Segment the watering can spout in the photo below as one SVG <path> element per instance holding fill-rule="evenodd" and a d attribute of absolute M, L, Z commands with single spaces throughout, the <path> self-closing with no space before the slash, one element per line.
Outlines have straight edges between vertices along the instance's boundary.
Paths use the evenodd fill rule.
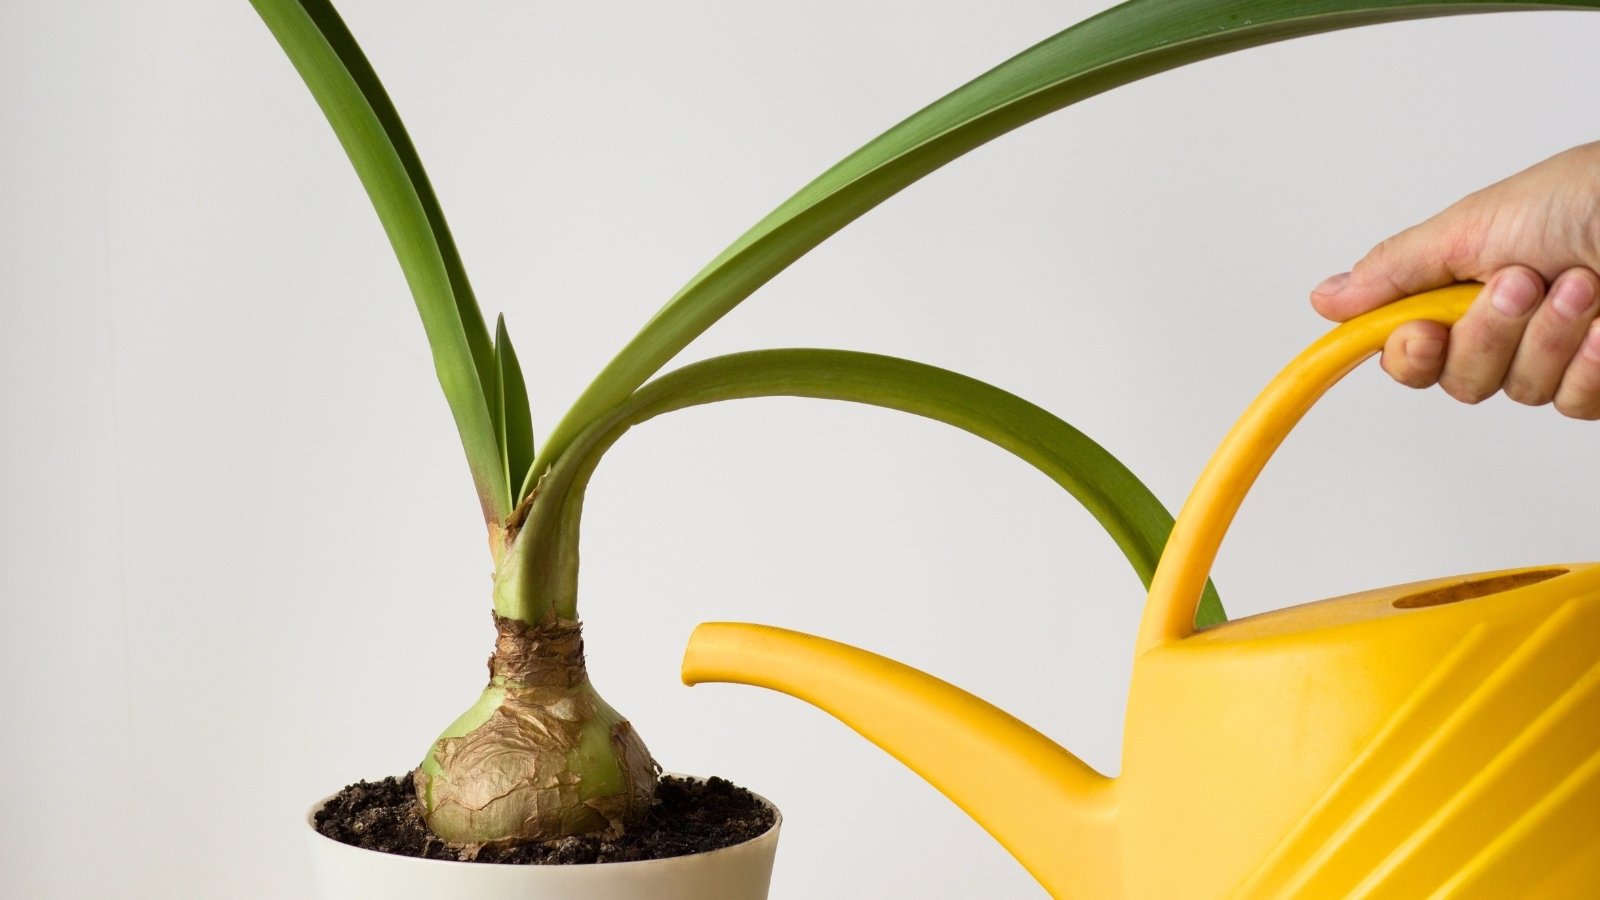
<path fill-rule="evenodd" d="M 1114 783 L 1026 724 L 969 693 L 903 664 L 841 643 L 774 627 L 733 623 L 705 623 L 692 634 L 681 672 L 685 683 L 728 682 L 764 687 L 799 698 L 829 713 L 907 765 L 961 807 L 1006 847 L 1056 897 L 1116 898 L 1122 895 Z"/>

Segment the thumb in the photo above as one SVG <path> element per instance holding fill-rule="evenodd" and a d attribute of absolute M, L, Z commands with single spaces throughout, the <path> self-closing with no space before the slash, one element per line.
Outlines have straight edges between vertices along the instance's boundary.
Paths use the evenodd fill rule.
<path fill-rule="evenodd" d="M 1333 276 L 1318 286 L 1311 294 L 1312 306 L 1325 318 L 1342 321 L 1412 294 L 1448 285 L 1460 279 L 1458 272 L 1461 246 L 1446 223 L 1436 218 L 1401 232 L 1383 241 L 1357 262 L 1351 272 Z"/>

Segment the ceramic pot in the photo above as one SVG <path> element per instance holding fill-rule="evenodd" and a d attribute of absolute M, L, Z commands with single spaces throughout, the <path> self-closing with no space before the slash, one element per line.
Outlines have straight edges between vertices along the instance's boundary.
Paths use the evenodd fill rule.
<path fill-rule="evenodd" d="M 761 835 L 743 843 L 703 853 L 666 859 L 581 865 L 520 865 L 429 860 L 383 853 L 346 845 L 316 832 L 313 817 L 331 797 L 314 804 L 307 817 L 310 851 L 318 892 L 322 900 L 458 900 L 467 896 L 479 900 L 758 900 L 766 899 L 782 817 L 766 798 L 758 798 L 776 814 L 773 826 Z"/>

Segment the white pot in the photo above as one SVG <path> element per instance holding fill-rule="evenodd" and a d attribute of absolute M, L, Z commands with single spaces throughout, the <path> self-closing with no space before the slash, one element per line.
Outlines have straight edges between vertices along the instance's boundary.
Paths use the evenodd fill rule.
<path fill-rule="evenodd" d="M 313 819 L 330 797 L 316 803 L 307 816 L 310 851 L 320 898 L 329 900 L 623 900 L 766 900 L 782 816 L 767 799 L 757 797 L 775 813 L 774 825 L 755 839 L 713 851 L 666 859 L 578 865 L 521 865 L 430 860 L 383 853 L 343 844 L 316 832 Z"/>

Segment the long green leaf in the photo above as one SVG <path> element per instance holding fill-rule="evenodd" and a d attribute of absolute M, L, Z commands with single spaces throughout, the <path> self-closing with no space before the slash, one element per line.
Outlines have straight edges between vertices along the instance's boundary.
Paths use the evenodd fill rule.
<path fill-rule="evenodd" d="M 551 433 L 523 491 L 578 433 L 633 391 L 703 331 L 783 269 L 850 222 L 920 178 L 978 146 L 1043 115 L 1115 87 L 1198 60 L 1290 38 L 1371 24 L 1458 14 L 1537 9 L 1596 9 L 1600 0 L 1568 2 L 1430 2 L 1426 0 L 1131 0 L 1055 35 L 984 74 L 908 118 L 825 172 L 745 233 L 682 288 L 607 365 Z"/>
<path fill-rule="evenodd" d="M 499 614 L 529 620 L 548 611 L 575 618 L 578 533 L 584 489 L 603 452 L 632 426 L 669 411 L 724 400 L 772 396 L 794 396 L 850 401 L 903 411 L 953 425 L 985 439 L 1027 461 L 1077 498 L 1111 535 L 1145 585 L 1149 584 L 1174 518 L 1147 487 L 1107 450 L 1050 412 L 994 386 L 954 372 L 899 358 L 840 350 L 792 349 L 759 351 L 722 356 L 689 365 L 649 383 L 584 431 L 543 481 L 532 514 L 512 547 L 505 572 L 515 573 L 497 587 L 496 603 Z M 1214 588 L 1208 584 L 1196 620 L 1202 626 L 1226 620 Z"/>
<path fill-rule="evenodd" d="M 502 316 L 497 319 L 495 341 L 493 350 L 498 373 L 502 410 L 499 425 L 508 485 L 520 484 L 532 461 L 534 453 L 534 441 L 528 395 L 519 361 Z"/>
<path fill-rule="evenodd" d="M 319 104 L 354 166 L 385 228 L 419 310 L 432 351 L 436 371 L 455 420 L 487 521 L 500 522 L 511 510 L 511 488 L 492 410 L 494 387 L 499 375 L 494 349 L 441 210 L 413 146 L 389 98 L 344 23 L 327 0 L 251 0 Z"/>

